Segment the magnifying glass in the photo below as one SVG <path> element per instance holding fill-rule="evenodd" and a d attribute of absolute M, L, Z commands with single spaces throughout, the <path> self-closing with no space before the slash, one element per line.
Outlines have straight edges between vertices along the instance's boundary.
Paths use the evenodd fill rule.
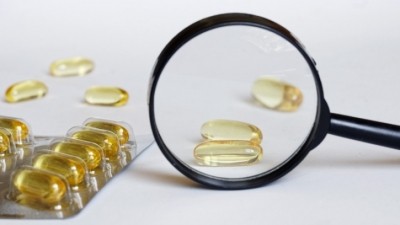
<path fill-rule="evenodd" d="M 189 26 L 173 38 L 162 51 L 154 68 L 150 84 L 149 101 L 150 120 L 155 140 L 165 156 L 178 170 L 191 179 L 212 188 L 227 189 L 243 189 L 256 187 L 267 184 L 280 178 L 297 166 L 324 138 L 327 133 L 400 150 L 400 127 L 393 125 L 331 113 L 325 100 L 315 61 L 306 51 L 303 45 L 286 29 L 273 21 L 253 15 L 233 13 L 214 16 L 199 21 Z"/>

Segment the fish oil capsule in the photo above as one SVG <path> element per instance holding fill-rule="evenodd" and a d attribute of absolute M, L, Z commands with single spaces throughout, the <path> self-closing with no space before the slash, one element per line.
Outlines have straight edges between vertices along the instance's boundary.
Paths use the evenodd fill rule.
<path fill-rule="evenodd" d="M 89 59 L 82 57 L 74 57 L 72 58 L 68 58 L 55 61 L 50 65 L 50 74 L 53 76 L 57 77 L 78 76 L 82 76 L 87 74 L 91 72 L 94 68 L 94 63 Z"/>
<path fill-rule="evenodd" d="M 262 157 L 263 151 L 261 146 L 253 142 L 237 140 L 231 141 L 210 141 L 204 142 L 196 146 L 194 150 L 194 156 L 198 164 L 206 166 L 239 166 L 250 165 L 255 163 L 259 161 Z"/>
<path fill-rule="evenodd" d="M 0 129 L 0 156 L 5 154 L 10 151 L 11 142 L 7 134 Z"/>
<path fill-rule="evenodd" d="M 127 143 L 129 141 L 130 137 L 128 129 L 127 129 L 123 126 L 115 123 L 103 121 L 90 121 L 84 124 L 86 125 L 84 126 L 91 127 L 106 130 L 110 131 L 116 134 L 118 137 L 121 145 L 123 145 Z"/>
<path fill-rule="evenodd" d="M 98 145 L 103 148 L 104 152 L 106 158 L 110 159 L 114 159 L 118 157 L 119 151 L 119 142 L 118 138 L 114 135 L 103 132 L 99 132 L 92 130 L 80 130 L 71 134 L 71 138 L 85 141 L 92 142 Z"/>
<path fill-rule="evenodd" d="M 26 168 L 22 168 L 14 172 L 12 177 L 11 198 L 15 200 L 20 203 L 33 206 L 37 206 L 38 203 L 43 206 L 51 208 L 61 203 L 66 195 L 68 190 L 68 187 L 64 180 L 61 177 L 43 170 L 31 169 Z"/>
<path fill-rule="evenodd" d="M 9 131 L 10 132 L 14 142 L 17 144 L 25 144 L 30 141 L 30 129 L 28 125 L 23 121 L 19 119 L 16 118 L 0 117 L 0 127 L 5 129 Z"/>
<path fill-rule="evenodd" d="M 252 93 L 254 98 L 264 106 L 268 108 L 277 110 L 282 111 L 296 111 L 300 106 L 303 100 L 303 95 L 300 89 L 294 86 L 284 82 L 271 77 L 261 77 L 254 82 L 252 89 Z"/>
<path fill-rule="evenodd" d="M 34 168 L 46 170 L 62 175 L 67 181 L 71 186 L 75 186 L 79 184 L 84 180 L 86 173 L 85 165 L 83 161 L 78 161 L 78 158 L 67 157 L 67 155 L 46 154 L 42 154 L 34 158 L 33 163 Z"/>
<path fill-rule="evenodd" d="M 86 144 L 82 143 L 66 142 L 58 142 L 51 145 L 51 149 L 56 152 L 72 155 L 77 157 L 81 159 L 86 163 L 88 170 L 92 170 L 96 168 L 101 164 L 102 156 L 100 147 L 96 147 L 95 145 Z"/>
<path fill-rule="evenodd" d="M 128 92 L 123 89 L 117 87 L 105 86 L 96 86 L 89 88 L 85 93 L 85 101 L 89 104 L 95 105 L 114 106 L 122 106 L 124 105 L 128 102 L 129 96 Z"/>
<path fill-rule="evenodd" d="M 28 81 L 23 81 L 13 84 L 6 90 L 5 95 L 5 100 L 10 103 L 14 103 L 27 100 L 40 98 L 45 96 L 47 94 L 48 90 L 47 86 L 42 82 L 34 80 L 26 80 Z"/>
<path fill-rule="evenodd" d="M 201 128 L 201 133 L 202 137 L 208 140 L 240 140 L 251 141 L 255 143 L 260 144 L 263 138 L 261 130 L 257 127 L 253 125 L 244 122 L 229 120 L 212 120 L 203 124 Z"/>

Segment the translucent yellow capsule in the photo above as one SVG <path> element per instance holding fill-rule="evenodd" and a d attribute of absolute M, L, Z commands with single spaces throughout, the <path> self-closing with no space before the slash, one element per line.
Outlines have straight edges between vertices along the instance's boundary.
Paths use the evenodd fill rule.
<path fill-rule="evenodd" d="M 102 159 L 101 150 L 91 145 L 81 143 L 65 142 L 59 142 L 52 145 L 51 148 L 53 151 L 71 155 L 75 156 L 83 160 L 86 164 L 88 168 L 88 170 L 92 170 L 96 168 L 100 165 Z"/>
<path fill-rule="evenodd" d="M 277 110 L 282 111 L 296 111 L 300 106 L 303 100 L 303 95 L 300 89 L 294 86 L 284 82 L 271 77 L 261 77 L 255 81 L 252 90 L 253 95 L 255 99 L 263 105 L 268 108 Z"/>
<path fill-rule="evenodd" d="M 117 157 L 119 152 L 119 141 L 117 137 L 106 133 L 97 132 L 89 130 L 81 130 L 76 132 L 71 135 L 71 138 L 81 140 L 92 142 L 98 145 L 103 148 L 104 152 L 106 158 L 112 159 Z"/>
<path fill-rule="evenodd" d="M 91 121 L 87 123 L 86 122 L 85 126 L 90 127 L 106 130 L 110 131 L 114 133 L 118 136 L 121 145 L 122 145 L 126 144 L 129 140 L 130 138 L 129 131 L 123 126 L 115 123 L 103 121 Z"/>
<path fill-rule="evenodd" d="M 50 65 L 50 74 L 53 76 L 57 77 L 78 76 L 82 76 L 87 74 L 91 72 L 94 68 L 94 63 L 89 59 L 82 57 L 72 57 L 74 58 L 69 58 L 58 60 L 54 62 Z"/>
<path fill-rule="evenodd" d="M 52 207 L 61 203 L 67 192 L 67 185 L 62 178 L 56 175 L 47 172 L 42 170 L 26 169 L 18 169 L 14 174 L 12 180 L 12 188 L 15 189 L 16 195 L 12 197 L 17 201 L 21 203 L 34 206 L 38 203 L 48 207 Z"/>
<path fill-rule="evenodd" d="M 254 125 L 249 124 L 244 122 L 229 120 L 212 120 L 203 124 L 201 128 L 201 134 L 203 138 L 210 140 L 241 140 L 250 141 L 254 142 L 258 144 L 261 143 L 263 137 L 260 129 Z"/>
<path fill-rule="evenodd" d="M 6 153 L 10 150 L 10 147 L 11 143 L 9 138 L 8 135 L 0 130 L 0 155 L 2 155 Z"/>
<path fill-rule="evenodd" d="M 234 140 L 236 141 L 208 141 L 200 144 L 195 147 L 194 152 L 194 156 L 198 164 L 208 166 L 238 166 L 251 165 L 261 160 L 263 153 L 262 147 L 254 142 L 244 141 Z"/>
<path fill-rule="evenodd" d="M 10 103 L 13 103 L 28 100 L 35 99 L 43 97 L 47 94 L 48 90 L 47 86 L 42 82 L 34 80 L 26 80 L 28 81 L 23 81 L 13 84 L 9 87 L 8 88 L 5 93 L 5 100 Z"/>
<path fill-rule="evenodd" d="M 79 161 L 71 158 L 54 154 L 42 154 L 33 159 L 33 165 L 34 168 L 46 170 L 59 174 L 65 178 L 71 186 L 75 186 L 81 183 L 84 179 L 86 174 L 85 165 L 83 161 Z"/>
<path fill-rule="evenodd" d="M 28 125 L 22 121 L 14 118 L 8 118 L 0 117 L 0 127 L 9 130 L 12 135 L 13 141 L 17 144 L 23 144 L 28 140 L 29 140 L 30 131 Z"/>
<path fill-rule="evenodd" d="M 129 100 L 129 96 L 128 92 L 123 89 L 117 87 L 105 86 L 95 86 L 88 89 L 85 94 L 85 99 L 87 103 L 94 105 L 115 106 L 121 106 L 125 105 L 128 101 Z"/>

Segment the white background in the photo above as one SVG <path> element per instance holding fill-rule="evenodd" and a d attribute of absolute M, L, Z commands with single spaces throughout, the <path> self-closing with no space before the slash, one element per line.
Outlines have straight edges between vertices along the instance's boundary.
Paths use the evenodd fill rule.
<path fill-rule="evenodd" d="M 243 12 L 255 14 L 271 19 L 283 25 L 296 35 L 305 45 L 317 62 L 326 97 L 332 112 L 346 114 L 400 125 L 399 111 L 400 61 L 400 1 L 370 1 L 364 0 L 330 1 L 216 1 L 126 1 L 120 0 L 108 1 L 60 0 L 12 1 L 0 0 L 0 90 L 2 94 L 8 85 L 16 81 L 33 78 L 45 81 L 50 87 L 49 95 L 45 99 L 12 105 L 0 101 L 0 114 L 26 118 L 31 124 L 36 134 L 62 134 L 68 127 L 80 123 L 88 116 L 96 115 L 129 121 L 138 134 L 150 133 L 145 102 L 148 79 L 157 56 L 167 42 L 180 30 L 199 19 L 215 14 L 229 12 Z M 320 224 L 398 224 L 400 203 L 400 152 L 390 149 L 329 136 L 296 170 L 274 183 L 257 189 L 238 191 L 221 191 L 209 190 L 194 183 L 181 175 L 165 160 L 155 144 L 148 150 L 123 173 L 115 179 L 76 217 L 61 221 L 0 220 L 0 224 L 115 224 Z M 90 107 L 82 103 L 82 94 L 85 88 L 93 84 L 109 84 L 124 87 L 131 93 L 132 98 L 126 107 L 115 109 Z M 93 59 L 97 66 L 94 72 L 87 77 L 55 80 L 47 75 L 47 67 L 52 60 L 75 55 L 84 55 Z"/>

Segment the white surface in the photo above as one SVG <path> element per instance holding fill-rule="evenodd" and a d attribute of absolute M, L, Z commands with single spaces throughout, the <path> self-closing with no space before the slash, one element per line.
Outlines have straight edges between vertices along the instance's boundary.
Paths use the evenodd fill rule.
<path fill-rule="evenodd" d="M 52 91 L 49 100 L 63 99 L 62 105 L 37 105 L 45 103 L 39 101 L 13 106 L 0 102 L 1 113 L 25 117 L 39 134 L 48 130 L 44 122 L 49 119 L 52 132 L 61 132 L 72 123 L 78 123 L 95 112 L 113 117 L 119 113 L 131 123 L 138 121 L 134 127 L 140 133 L 148 132 L 147 115 L 145 100 L 148 78 L 155 59 L 163 47 L 177 32 L 197 20 L 214 14 L 228 12 L 247 12 L 270 18 L 286 27 L 301 39 L 317 62 L 327 100 L 332 111 L 391 123 L 400 124 L 398 98 L 400 53 L 400 3 L 396 1 L 369 1 L 357 0 L 328 2 L 314 1 L 291 2 L 287 1 L 123 1 L 119 0 L 109 1 L 10 1 L 0 0 L 0 89 L 2 93 L 9 82 L 30 78 L 42 79 L 52 85 L 62 85 L 62 91 Z M 111 182 L 77 217 L 63 221 L 44 221 L 0 220 L 0 224 L 105 224 L 370 224 L 398 224 L 400 201 L 400 152 L 354 141 L 328 136 L 324 142 L 293 172 L 271 185 L 252 190 L 236 191 L 218 191 L 205 189 L 185 178 L 169 165 L 155 145 L 146 152 L 125 172 Z M 90 84 L 103 82 L 125 87 L 132 93 L 132 100 L 128 106 L 117 110 L 90 108 L 82 107 L 80 90 Z M 51 60 L 74 55 L 83 55 L 93 58 L 98 66 L 93 74 L 78 81 L 74 79 L 54 81 L 45 73 Z M 56 118 L 59 107 L 72 112 Z M 68 103 L 63 101 L 73 89 Z M 17 111 L 19 106 L 32 112 Z"/>

